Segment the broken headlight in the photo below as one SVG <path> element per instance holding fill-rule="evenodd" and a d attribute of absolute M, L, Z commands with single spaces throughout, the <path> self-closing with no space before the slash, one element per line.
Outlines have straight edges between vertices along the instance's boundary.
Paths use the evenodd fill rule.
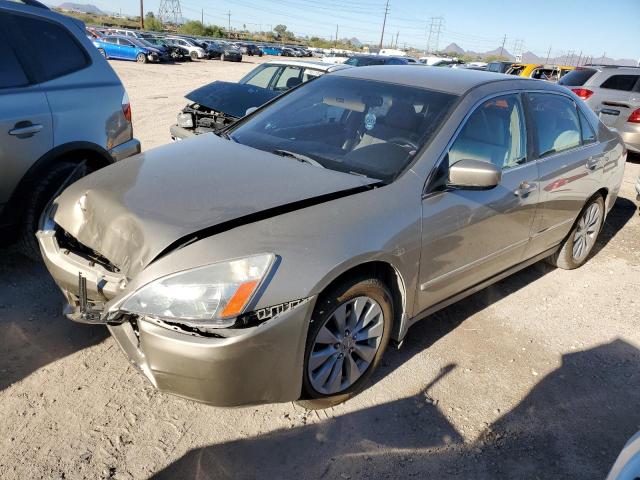
<path fill-rule="evenodd" d="M 177 122 L 180 127 L 185 128 L 193 128 L 194 126 L 194 122 L 193 115 L 190 113 L 186 113 L 182 112 L 178 114 L 177 118 Z"/>
<path fill-rule="evenodd" d="M 190 326 L 227 327 L 233 325 L 237 316 L 243 312 L 252 299 L 273 264 L 275 256 L 271 254 L 261 254 L 240 259 L 217 263 L 180 272 L 160 278 L 140 288 L 125 300 L 120 309 L 130 313 L 151 316 L 174 321 L 182 321 Z"/>

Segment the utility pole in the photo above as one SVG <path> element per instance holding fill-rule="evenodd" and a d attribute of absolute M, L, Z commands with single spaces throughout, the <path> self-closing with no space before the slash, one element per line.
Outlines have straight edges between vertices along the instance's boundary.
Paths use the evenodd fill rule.
<path fill-rule="evenodd" d="M 231 14 L 230 9 L 227 14 L 228 18 L 228 30 L 230 36 L 231 28 Z"/>
<path fill-rule="evenodd" d="M 144 30 L 144 11 L 143 0 L 140 0 L 140 21 L 141 29 Z"/>
<path fill-rule="evenodd" d="M 201 12 L 201 22 L 204 27 L 204 10 L 202 7 Z"/>
<path fill-rule="evenodd" d="M 339 25 L 337 23 L 336 28 L 335 38 L 334 47 L 337 47 L 338 39 L 338 29 Z"/>
<path fill-rule="evenodd" d="M 501 46 L 500 51 L 499 57 L 502 58 L 505 44 L 506 42 L 506 33 L 503 38 L 503 41 Z"/>
<path fill-rule="evenodd" d="M 382 49 L 383 44 L 384 34 L 386 24 L 386 20 L 389 9 L 389 0 L 386 0 L 383 23 L 382 27 L 382 31 L 380 40 L 379 49 Z"/>
<path fill-rule="evenodd" d="M 550 46 L 548 51 L 546 59 L 545 64 L 548 64 L 550 57 L 552 47 Z"/>

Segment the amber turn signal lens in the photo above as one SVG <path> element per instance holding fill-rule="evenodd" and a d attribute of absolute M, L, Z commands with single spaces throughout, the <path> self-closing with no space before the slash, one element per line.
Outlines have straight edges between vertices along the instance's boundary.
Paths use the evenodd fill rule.
<path fill-rule="evenodd" d="M 258 280 L 254 280 L 241 284 L 229 301 L 225 307 L 221 315 L 224 318 L 238 315 L 243 310 L 258 284 Z"/>

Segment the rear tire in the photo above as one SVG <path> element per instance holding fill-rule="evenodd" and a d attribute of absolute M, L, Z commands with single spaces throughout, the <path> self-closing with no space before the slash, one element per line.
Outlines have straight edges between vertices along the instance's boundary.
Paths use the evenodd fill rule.
<path fill-rule="evenodd" d="M 99 48 L 98 51 L 105 59 L 108 59 L 108 57 L 105 50 L 101 48 Z"/>
<path fill-rule="evenodd" d="M 147 58 L 145 54 L 141 53 L 139 53 L 136 57 L 136 61 L 139 63 L 147 63 Z"/>
<path fill-rule="evenodd" d="M 55 165 L 39 179 L 35 181 L 27 199 L 18 241 L 18 249 L 26 256 L 34 260 L 41 260 L 41 256 L 39 246 L 35 234 L 39 227 L 40 218 L 43 212 L 58 192 L 63 182 L 66 181 L 78 164 L 67 162 L 62 162 Z M 83 176 L 88 173 L 86 170 L 80 175 Z"/>
<path fill-rule="evenodd" d="M 197 60 L 198 58 L 197 52 L 193 51 L 188 55 L 190 55 L 190 59 L 193 61 Z"/>
<path fill-rule="evenodd" d="M 220 61 L 224 62 L 225 60 L 225 55 L 223 54 L 221 54 L 220 59 Z"/>
<path fill-rule="evenodd" d="M 547 259 L 548 263 L 559 268 L 568 270 L 577 268 L 583 265 L 589 257 L 592 251 L 604 223 L 605 214 L 605 208 L 603 196 L 598 195 L 589 201 L 580 214 L 577 221 L 557 252 Z"/>
<path fill-rule="evenodd" d="M 356 277 L 345 281 L 323 294 L 318 300 L 311 318 L 306 343 L 303 372 L 303 383 L 302 396 L 298 403 L 306 409 L 322 409 L 345 401 L 362 391 L 379 363 L 388 344 L 393 326 L 393 300 L 389 289 L 378 278 Z"/>

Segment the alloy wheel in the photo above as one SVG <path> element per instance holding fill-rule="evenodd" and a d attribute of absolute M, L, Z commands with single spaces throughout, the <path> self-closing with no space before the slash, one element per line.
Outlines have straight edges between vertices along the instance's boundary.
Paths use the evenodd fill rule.
<path fill-rule="evenodd" d="M 370 297 L 359 296 L 340 305 L 327 319 L 316 335 L 308 362 L 308 374 L 311 385 L 318 393 L 330 395 L 344 391 L 353 385 L 367 370 L 373 361 L 380 346 L 384 331 L 384 314 L 379 304 Z"/>
<path fill-rule="evenodd" d="M 599 203 L 592 203 L 585 211 L 578 222 L 576 230 L 574 234 L 572 254 L 575 261 L 580 262 L 589 254 L 594 245 L 601 226 L 602 218 L 602 212 Z"/>

